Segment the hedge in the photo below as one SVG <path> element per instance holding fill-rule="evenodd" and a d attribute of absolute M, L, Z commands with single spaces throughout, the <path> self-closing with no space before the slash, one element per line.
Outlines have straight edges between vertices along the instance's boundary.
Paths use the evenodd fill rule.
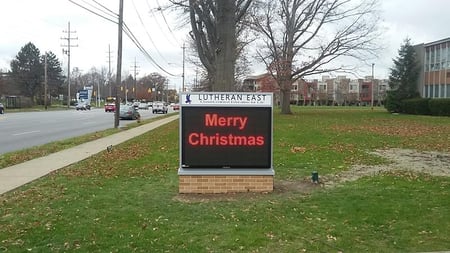
<path fill-rule="evenodd" d="M 430 99 L 428 104 L 429 108 L 430 111 L 432 115 L 441 116 L 450 116 L 450 99 L 446 99 L 440 98 L 442 99 Z"/>
<path fill-rule="evenodd" d="M 406 99 L 401 101 L 400 112 L 410 114 L 426 115 L 443 116 L 450 116 L 450 99 L 441 99 L 437 98 L 433 99 L 427 98 L 415 98 L 413 99 Z"/>
<path fill-rule="evenodd" d="M 432 113 L 430 113 L 429 104 L 429 100 L 431 99 L 425 98 L 414 98 L 412 99 L 406 99 L 401 101 L 401 109 L 400 109 L 402 113 L 413 114 L 424 115 L 428 115 Z"/>

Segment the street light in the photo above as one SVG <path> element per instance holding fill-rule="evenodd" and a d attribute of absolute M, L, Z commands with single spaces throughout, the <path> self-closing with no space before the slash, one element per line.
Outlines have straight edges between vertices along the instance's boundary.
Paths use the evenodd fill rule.
<path fill-rule="evenodd" d="M 374 91 L 373 93 L 374 85 L 374 65 L 376 64 L 372 63 L 372 73 L 371 77 L 372 75 L 371 86 L 371 108 L 373 111 L 373 101 Z"/>

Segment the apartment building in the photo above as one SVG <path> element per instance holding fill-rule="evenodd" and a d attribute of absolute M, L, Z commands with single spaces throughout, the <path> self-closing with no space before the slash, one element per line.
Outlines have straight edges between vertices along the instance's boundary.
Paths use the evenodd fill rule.
<path fill-rule="evenodd" d="M 333 78 L 325 75 L 319 80 L 314 79 L 309 81 L 305 80 L 299 80 L 293 83 L 291 94 L 291 103 L 303 105 L 369 105 L 373 102 L 376 105 L 382 105 L 386 96 L 386 93 L 389 88 L 388 80 L 372 79 L 370 76 L 363 79 L 351 79 L 344 76 L 338 76 Z"/>
<path fill-rule="evenodd" d="M 450 98 L 450 38 L 440 40 L 424 44 L 419 44 L 414 46 L 421 67 L 421 71 L 417 86 L 421 96 L 425 98 Z"/>
<path fill-rule="evenodd" d="M 388 80 L 384 80 L 374 79 L 373 81 L 371 75 L 362 79 L 351 79 L 344 76 L 331 77 L 324 74 L 320 80 L 316 79 L 310 80 L 299 79 L 292 84 L 290 100 L 291 104 L 304 105 L 369 105 L 373 102 L 376 105 L 382 105 L 389 87 Z M 270 74 L 263 74 L 247 77 L 243 82 L 242 91 L 263 92 L 274 92 L 274 96 L 278 101 L 279 95 L 279 87 L 276 82 Z"/>

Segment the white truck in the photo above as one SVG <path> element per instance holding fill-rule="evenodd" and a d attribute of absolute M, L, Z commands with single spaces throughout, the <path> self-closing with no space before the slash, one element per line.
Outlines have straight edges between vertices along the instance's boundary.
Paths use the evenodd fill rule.
<path fill-rule="evenodd" d="M 153 102 L 152 110 L 153 114 L 161 113 L 166 114 L 167 114 L 168 110 L 168 109 L 164 102 L 158 101 L 154 101 L 156 102 Z"/>

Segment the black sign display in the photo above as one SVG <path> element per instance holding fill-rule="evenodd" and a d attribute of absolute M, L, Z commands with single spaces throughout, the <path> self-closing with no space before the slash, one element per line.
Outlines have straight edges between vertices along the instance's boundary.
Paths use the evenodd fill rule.
<path fill-rule="evenodd" d="M 228 168 L 232 169 L 239 168 L 260 168 L 264 169 L 271 168 L 272 164 L 272 111 L 271 107 L 232 107 L 186 106 L 181 108 L 181 129 L 180 133 L 181 151 L 181 167 L 185 169 L 192 168 Z"/>

